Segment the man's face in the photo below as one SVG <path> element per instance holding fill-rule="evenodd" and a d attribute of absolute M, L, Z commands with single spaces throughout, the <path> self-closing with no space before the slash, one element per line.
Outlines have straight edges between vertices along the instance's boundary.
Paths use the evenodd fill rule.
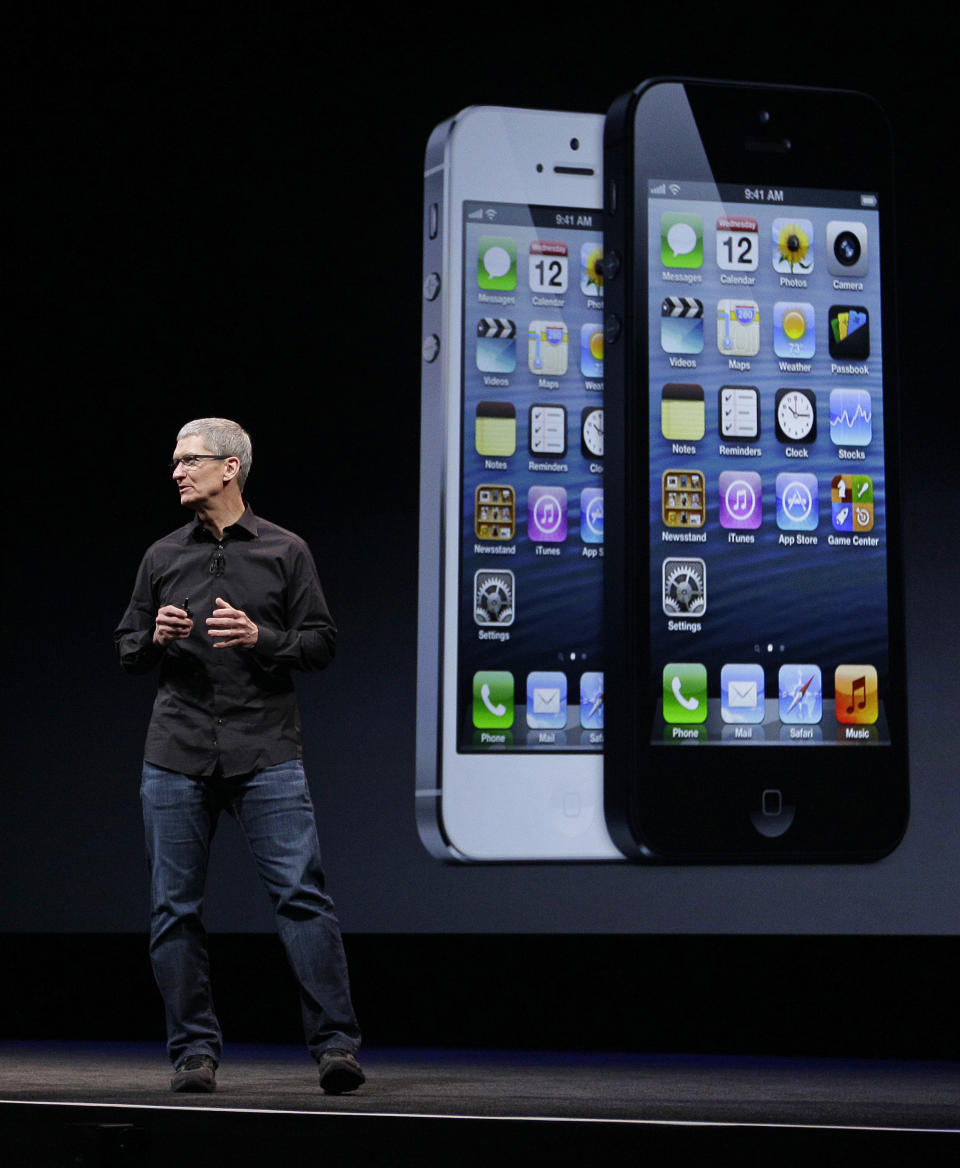
<path fill-rule="evenodd" d="M 186 467 L 179 461 L 171 476 L 178 487 L 181 505 L 195 510 L 202 509 L 223 492 L 225 485 L 225 473 L 236 467 L 238 460 L 232 457 L 223 460 L 214 458 L 201 459 L 194 467 Z M 192 435 L 178 440 L 173 456 L 174 460 L 193 454 L 209 455 L 213 453 L 206 445 L 200 436 Z"/>

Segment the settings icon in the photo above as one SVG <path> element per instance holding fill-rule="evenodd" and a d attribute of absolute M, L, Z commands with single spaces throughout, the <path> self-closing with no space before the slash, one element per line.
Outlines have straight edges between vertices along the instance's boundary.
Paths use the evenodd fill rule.
<path fill-rule="evenodd" d="M 675 559 L 671 558 L 663 560 L 662 571 L 662 606 L 665 613 L 672 616 L 685 615 L 702 615 L 706 610 L 706 564 L 702 559 L 696 558 Z"/>
<path fill-rule="evenodd" d="M 514 619 L 514 575 L 512 571 L 476 571 L 474 579 L 474 618 L 477 625 L 484 626 L 507 626 L 512 624 Z"/>

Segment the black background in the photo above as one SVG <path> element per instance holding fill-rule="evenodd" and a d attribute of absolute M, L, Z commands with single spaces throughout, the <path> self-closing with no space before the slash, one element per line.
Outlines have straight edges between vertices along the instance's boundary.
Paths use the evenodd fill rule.
<path fill-rule="evenodd" d="M 952 380 L 953 144 L 944 107 L 952 95 L 951 65 L 926 29 L 897 30 L 810 16 L 639 9 L 332 14 L 309 6 L 95 7 L 23 17 L 14 31 L 10 155 L 17 210 L 7 226 L 13 266 L 4 460 L 7 531 L 3 610 L 7 679 L 0 925 L 10 936 L 7 1035 L 156 1034 L 159 1017 L 141 944 L 147 904 L 136 783 L 153 682 L 121 675 L 110 642 L 144 546 L 181 520 L 164 466 L 181 422 L 211 413 L 235 417 L 252 432 L 256 457 L 247 495 L 257 511 L 303 535 L 313 548 L 342 639 L 338 662 L 302 688 L 306 750 L 332 889 L 347 933 L 359 1006 L 371 1040 L 629 1045 L 854 1044 L 864 1049 L 949 1050 L 941 1007 L 958 969 L 956 890 L 940 857 L 955 839 L 956 699 L 950 671 L 957 642 L 954 489 L 956 418 Z M 412 828 L 422 152 L 433 125 L 469 103 L 603 111 L 645 76 L 672 73 L 866 89 L 888 109 L 896 141 L 908 610 L 915 814 L 910 886 L 891 899 L 866 876 L 837 873 L 837 896 L 801 908 L 770 873 L 755 917 L 740 903 L 739 876 L 717 875 L 731 911 L 706 913 L 687 874 L 672 874 L 669 898 L 648 914 L 575 901 L 583 870 L 503 868 L 449 874 L 420 849 Z M 220 937 L 224 1009 L 235 1003 L 234 1036 L 286 1037 L 296 1018 L 250 1002 L 249 977 L 268 1004 L 279 959 L 272 937 Z M 209 922 L 227 933 L 270 928 L 270 914 L 234 831 L 223 831 L 211 880 Z M 523 898 L 536 905 L 556 887 L 557 911 L 524 926 L 569 937 L 519 937 Z M 83 1005 L 53 1019 L 44 1005 L 66 969 Z M 829 126 L 823 132 L 856 145 L 856 127 Z M 933 794 L 917 803 L 917 769 Z M 396 936 L 454 930 L 477 937 Z M 487 936 L 502 906 L 505 936 Z M 133 989 L 118 1009 L 116 978 Z"/>

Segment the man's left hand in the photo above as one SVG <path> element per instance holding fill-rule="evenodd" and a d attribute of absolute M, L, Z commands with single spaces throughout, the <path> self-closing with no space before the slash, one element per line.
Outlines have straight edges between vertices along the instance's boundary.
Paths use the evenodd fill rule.
<path fill-rule="evenodd" d="M 233 607 L 219 597 L 215 600 L 215 613 L 206 619 L 209 637 L 226 639 L 217 639 L 212 648 L 238 647 L 251 648 L 257 643 L 259 631 L 257 626 L 244 612 Z"/>

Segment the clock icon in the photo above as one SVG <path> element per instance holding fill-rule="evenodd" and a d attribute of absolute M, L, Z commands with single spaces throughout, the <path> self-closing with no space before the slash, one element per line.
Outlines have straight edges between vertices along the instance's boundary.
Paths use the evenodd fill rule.
<path fill-rule="evenodd" d="M 604 452 L 603 407 L 585 407 L 582 411 L 581 421 L 582 437 L 582 451 L 585 457 L 602 457 Z"/>
<path fill-rule="evenodd" d="M 812 390 L 781 388 L 776 393 L 776 434 L 779 441 L 786 443 L 796 442 L 809 443 L 816 440 L 816 401 L 815 394 Z"/>

